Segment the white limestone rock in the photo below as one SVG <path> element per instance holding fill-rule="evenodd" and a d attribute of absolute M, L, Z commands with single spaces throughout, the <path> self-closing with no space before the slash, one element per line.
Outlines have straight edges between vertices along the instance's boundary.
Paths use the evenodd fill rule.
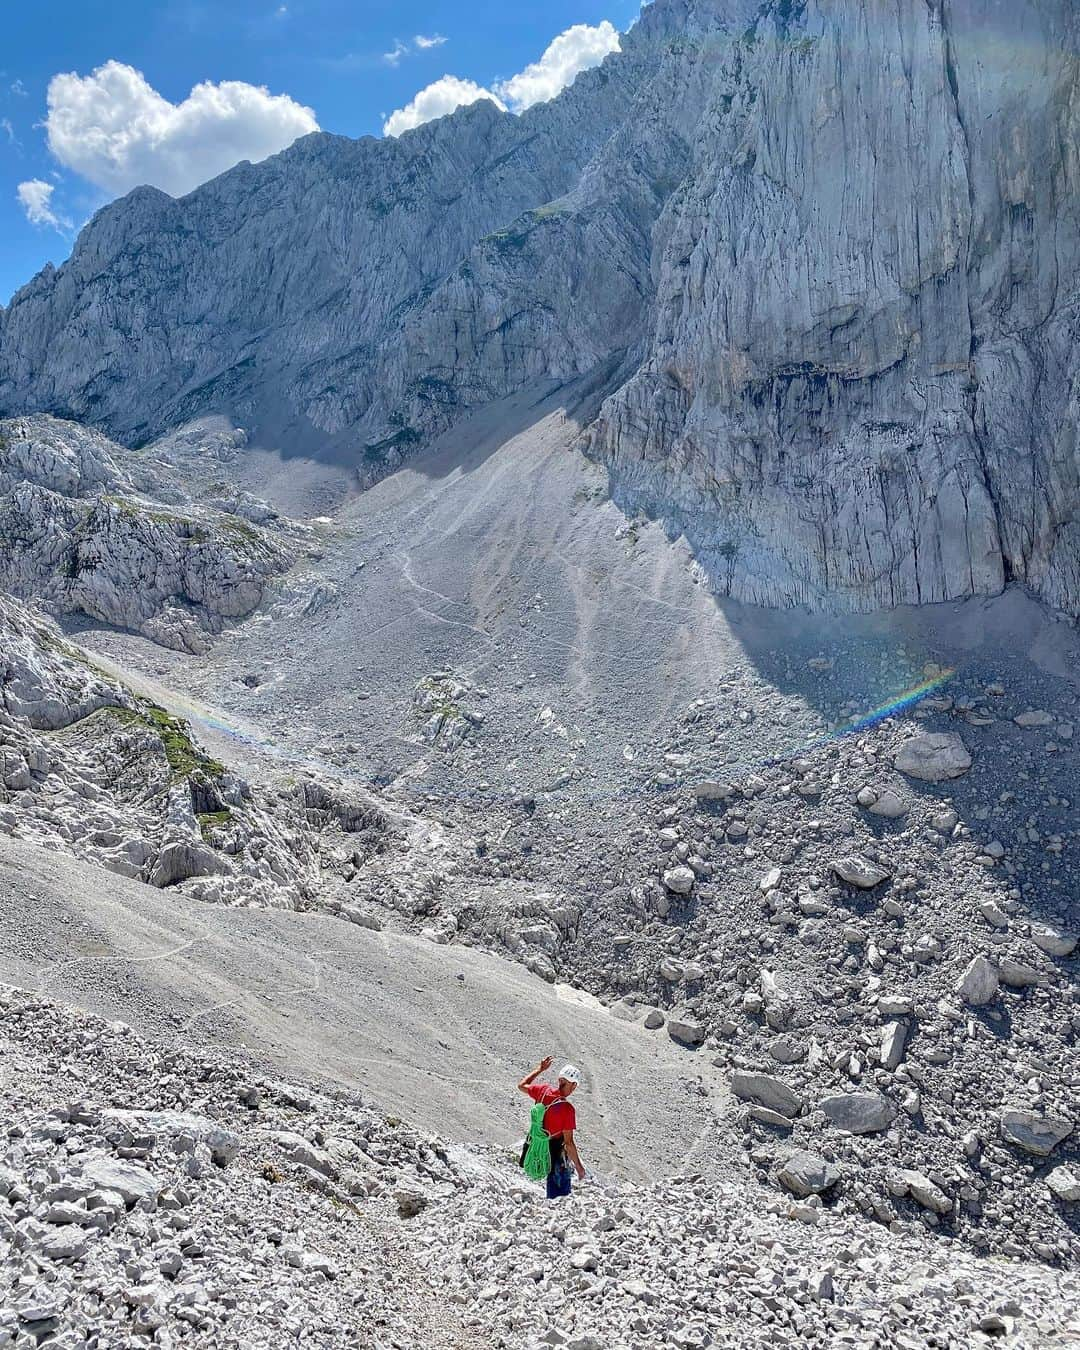
<path fill-rule="evenodd" d="M 1043 1157 L 1047 1156 L 1062 1142 L 1071 1135 L 1073 1128 L 1072 1121 L 1021 1108 L 1009 1108 L 1002 1112 L 1000 1118 L 1000 1131 L 1003 1138 L 1031 1154 Z"/>
<path fill-rule="evenodd" d="M 971 960 L 955 987 L 955 993 L 971 1006 L 977 1007 L 984 1006 L 997 997 L 999 985 L 998 967 L 986 955 L 979 954 Z"/>
<path fill-rule="evenodd" d="M 962 776 L 971 768 L 972 759 L 961 737 L 955 733 L 920 733 L 906 740 L 895 758 L 896 768 L 910 777 L 934 783 Z"/>

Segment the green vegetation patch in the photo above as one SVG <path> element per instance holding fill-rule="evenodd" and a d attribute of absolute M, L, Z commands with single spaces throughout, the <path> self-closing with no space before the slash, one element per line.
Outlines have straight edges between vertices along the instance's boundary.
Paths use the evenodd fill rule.
<path fill-rule="evenodd" d="M 197 817 L 204 840 L 208 840 L 210 835 L 214 829 L 222 829 L 228 826 L 232 819 L 232 812 L 228 808 L 213 812 L 199 813 Z"/>
<path fill-rule="evenodd" d="M 197 771 L 213 778 L 222 778 L 225 773 L 225 766 L 198 749 L 191 740 L 189 725 L 157 705 L 141 699 L 139 718 L 158 732 L 174 781 L 187 780 Z"/>

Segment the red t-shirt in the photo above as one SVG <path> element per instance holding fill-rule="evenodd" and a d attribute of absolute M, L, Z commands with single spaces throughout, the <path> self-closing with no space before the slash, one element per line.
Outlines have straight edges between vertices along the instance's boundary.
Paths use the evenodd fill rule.
<path fill-rule="evenodd" d="M 535 1101 L 543 1104 L 548 1107 L 543 1120 L 544 1129 L 550 1137 L 554 1137 L 576 1129 L 576 1115 L 573 1105 L 567 1100 L 561 1097 L 557 1088 L 549 1085 L 538 1085 L 534 1084 L 527 1087 L 527 1094 Z"/>

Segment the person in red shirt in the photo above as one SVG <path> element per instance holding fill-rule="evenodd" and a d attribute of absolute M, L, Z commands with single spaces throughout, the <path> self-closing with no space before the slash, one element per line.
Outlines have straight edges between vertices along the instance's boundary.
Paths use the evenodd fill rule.
<path fill-rule="evenodd" d="M 534 1081 L 548 1071 L 553 1061 L 550 1055 L 540 1061 L 539 1065 L 519 1082 L 518 1088 L 534 1101 L 547 1107 L 543 1120 L 544 1128 L 550 1139 L 551 1167 L 547 1180 L 547 1197 L 553 1199 L 568 1196 L 571 1191 L 571 1162 L 576 1170 L 579 1180 L 584 1179 L 585 1171 L 575 1142 L 576 1112 L 569 1099 L 580 1082 L 580 1072 L 573 1064 L 567 1064 L 559 1071 L 557 1085 L 538 1084 Z"/>

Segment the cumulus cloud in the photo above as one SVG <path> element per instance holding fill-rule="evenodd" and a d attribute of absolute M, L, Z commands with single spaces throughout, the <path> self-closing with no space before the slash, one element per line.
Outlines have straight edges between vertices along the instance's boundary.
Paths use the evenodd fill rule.
<path fill-rule="evenodd" d="M 421 90 L 409 104 L 391 114 L 384 123 L 384 134 L 396 135 L 451 112 L 480 98 L 489 98 L 502 108 L 518 113 L 537 103 L 553 98 L 582 71 L 599 64 L 607 54 L 620 48 L 619 32 L 608 20 L 596 25 L 577 24 L 564 31 L 553 40 L 539 59 L 512 77 L 497 83 L 489 90 L 471 81 L 448 75 Z M 427 38 L 418 35 L 413 42 L 422 48 L 438 45 L 445 40 L 439 37 Z"/>
<path fill-rule="evenodd" d="M 447 75 L 420 91 L 409 104 L 393 113 L 385 120 L 383 128 L 384 134 L 394 136 L 452 112 L 458 108 L 475 102 L 481 99 L 489 99 L 504 109 L 503 103 L 493 92 L 471 81 Z"/>
<path fill-rule="evenodd" d="M 266 88 L 233 81 L 197 84 L 183 102 L 174 105 L 154 90 L 138 70 L 111 60 L 85 78 L 73 73 L 56 75 L 49 84 L 46 126 L 49 148 L 60 162 L 112 195 L 147 183 L 178 197 L 244 159 L 258 161 L 288 146 L 298 137 L 319 129 L 313 111 L 285 95 L 271 95 Z"/>
<path fill-rule="evenodd" d="M 19 184 L 16 191 L 17 198 L 31 224 L 41 227 L 49 227 L 62 231 L 70 229 L 70 222 L 56 213 L 52 208 L 52 201 L 55 185 L 39 179 L 32 179 Z"/>
<path fill-rule="evenodd" d="M 443 45 L 447 41 L 446 37 L 439 34 L 434 34 L 429 36 L 418 34 L 413 39 L 414 44 L 418 49 L 423 50 L 431 49 Z"/>
<path fill-rule="evenodd" d="M 605 20 L 595 26 L 580 24 L 574 25 L 553 39 L 539 60 L 512 77 L 494 85 L 495 91 L 513 111 L 519 112 L 537 103 L 552 99 L 582 71 L 597 65 L 610 53 L 620 48 L 619 33 L 609 21 Z"/>
<path fill-rule="evenodd" d="M 392 49 L 382 54 L 382 60 L 389 65 L 396 67 L 400 62 L 403 56 L 407 54 L 409 50 L 407 45 L 397 39 Z"/>

